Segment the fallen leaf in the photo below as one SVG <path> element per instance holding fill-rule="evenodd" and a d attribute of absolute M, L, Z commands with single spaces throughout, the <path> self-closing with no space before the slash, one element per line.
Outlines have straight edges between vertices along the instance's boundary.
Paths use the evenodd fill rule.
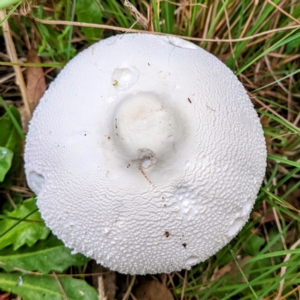
<path fill-rule="evenodd" d="M 229 52 L 226 53 L 218 55 L 219 60 L 220 60 L 225 63 L 225 62 L 231 55 L 231 53 Z"/>
<path fill-rule="evenodd" d="M 271 136 L 270 136 L 266 134 L 264 135 L 265 137 L 266 144 L 267 148 L 267 152 L 270 153 L 272 153 L 272 147 L 271 149 L 272 140 Z M 268 117 L 264 115 L 262 115 L 261 118 L 261 123 L 263 127 L 269 127 L 270 125 L 270 120 L 272 120 Z"/>
<path fill-rule="evenodd" d="M 221 278 L 230 273 L 231 275 L 230 281 L 234 282 L 238 282 L 239 280 L 239 275 L 241 275 L 240 271 L 235 261 L 232 261 L 220 269 L 218 268 L 215 269 L 213 274 L 210 280 L 213 281 Z M 246 262 L 251 258 L 251 256 L 247 256 L 238 260 L 238 263 L 241 269 L 243 269 L 247 266 Z"/>
<path fill-rule="evenodd" d="M 296 208 L 299 209 L 300 209 L 300 190 L 299 188 L 294 190 L 287 196 L 286 201 Z M 296 182 L 293 183 L 296 184 Z"/>
<path fill-rule="evenodd" d="M 28 67 L 26 70 L 26 84 L 28 97 L 30 106 L 32 111 L 34 110 L 45 91 L 47 86 L 46 85 L 45 76 L 44 71 L 42 67 Z M 25 133 L 28 131 L 28 124 L 30 117 L 27 111 L 24 106 L 19 108 L 22 120 L 23 129 Z M 27 63 L 41 63 L 40 57 L 38 55 L 37 51 L 32 47 L 28 52 L 27 59 Z"/>
<path fill-rule="evenodd" d="M 213 281 L 218 279 L 221 278 L 227 274 L 231 272 L 232 268 L 232 266 L 230 263 L 228 264 L 223 267 L 219 269 L 218 267 L 216 268 L 215 269 L 212 276 L 210 280 Z"/>
<path fill-rule="evenodd" d="M 146 281 L 136 287 L 133 292 L 134 297 L 139 300 L 174 300 L 174 298 L 172 294 L 169 289 L 158 281 L 157 280 L 154 280 L 150 281 Z"/>
<path fill-rule="evenodd" d="M 28 67 L 26 71 L 27 85 L 27 91 L 32 111 L 36 107 L 40 99 L 44 93 L 46 89 L 46 83 L 45 78 L 44 71 L 42 67 Z M 40 57 L 38 55 L 37 51 L 33 48 L 31 48 L 28 53 L 27 58 L 27 63 L 41 63 Z"/>
<path fill-rule="evenodd" d="M 10 295 L 12 294 L 8 293 L 4 293 L 6 294 L 1 294 L 0 296 L 0 300 L 9 300 L 10 299 Z"/>
<path fill-rule="evenodd" d="M 254 212 L 251 215 L 251 217 L 255 220 L 259 220 L 261 225 L 262 224 L 263 224 L 275 221 L 276 219 L 273 211 L 271 210 L 266 213 Z M 283 217 L 285 221 L 290 221 L 293 219 L 290 216 L 283 213 L 282 212 L 282 217 Z"/>

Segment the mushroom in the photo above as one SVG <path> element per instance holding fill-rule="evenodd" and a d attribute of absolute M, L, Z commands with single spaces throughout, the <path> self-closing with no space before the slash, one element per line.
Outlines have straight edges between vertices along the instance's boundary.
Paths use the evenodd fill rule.
<path fill-rule="evenodd" d="M 231 70 L 211 54 L 191 43 L 178 38 L 145 34 L 127 34 L 110 37 L 91 46 L 71 60 L 52 83 L 40 102 L 31 121 L 25 150 L 25 164 L 28 183 L 37 196 L 37 205 L 46 224 L 67 246 L 94 259 L 100 264 L 122 273 L 138 274 L 170 272 L 176 270 L 187 269 L 213 255 L 236 236 L 248 219 L 265 172 L 266 164 L 266 147 L 261 124 L 246 91 Z"/>

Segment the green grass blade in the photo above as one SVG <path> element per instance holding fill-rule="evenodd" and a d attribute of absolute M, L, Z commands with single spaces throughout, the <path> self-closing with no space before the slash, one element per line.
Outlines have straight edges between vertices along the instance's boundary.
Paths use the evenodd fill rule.
<path fill-rule="evenodd" d="M 67 56 L 67 61 L 69 61 L 71 57 L 72 40 L 73 26 L 70 26 L 69 29 L 68 41 Z M 76 8 L 76 2 L 77 4 L 76 0 L 73 0 L 72 8 L 71 12 L 70 21 L 74 21 L 75 12 Z M 68 1 L 69 3 L 69 0 Z"/>
<path fill-rule="evenodd" d="M 165 22 L 164 27 L 166 33 L 174 33 L 174 16 L 175 6 L 165 1 L 163 2 L 161 2 L 161 6 L 162 18 L 163 18 Z"/>
<path fill-rule="evenodd" d="M 288 78 L 292 77 L 300 72 L 300 69 L 299 69 L 295 71 L 290 73 L 287 75 L 279 79 L 268 84 L 258 88 L 252 91 L 252 93 L 254 93 L 258 91 L 262 90 L 268 87 L 278 83 Z"/>
<path fill-rule="evenodd" d="M 9 18 L 14 12 L 22 2 L 23 1 L 19 1 L 17 4 L 12 7 L 6 15 L 4 19 L 2 21 L 1 19 L 0 26 L 2 26 L 2 25 L 5 21 L 9 19 Z M 0 5 L 0 10 L 1 8 L 1 3 Z"/>
<path fill-rule="evenodd" d="M 0 97 L 0 104 L 2 105 L 9 116 L 15 127 L 18 132 L 23 140 L 25 140 L 25 136 L 22 129 L 20 125 L 10 110 L 5 102 L 1 96 Z"/>
<path fill-rule="evenodd" d="M 294 29 L 294 30 L 287 34 L 277 42 L 264 51 L 259 55 L 258 55 L 252 60 L 243 67 L 237 72 L 236 71 L 236 75 L 240 75 L 243 72 L 250 66 L 252 65 L 258 60 L 269 53 L 282 46 L 300 37 L 300 33 L 295 34 L 296 31 L 298 31 L 298 29 Z"/>
<path fill-rule="evenodd" d="M 300 168 L 300 163 L 295 162 L 284 158 L 282 157 L 271 154 L 269 154 L 267 155 L 268 159 L 269 159 L 273 160 L 279 163 L 283 163 L 288 165 L 291 166 L 298 168 Z"/>
<path fill-rule="evenodd" d="M 18 4 L 16 5 L 12 8 L 12 12 L 13 11 L 24 1 L 14 0 L 1 0 L 0 7 L 0 9 L 4 9 L 16 3 Z M 0 26 L 2 24 L 1 22 Z"/>
<path fill-rule="evenodd" d="M 291 131 L 299 135 L 300 135 L 300 131 L 298 130 L 293 126 L 286 122 L 280 118 L 274 115 L 267 112 L 261 110 L 257 110 L 257 112 L 266 116 L 281 124 Z"/>
<path fill-rule="evenodd" d="M 152 0 L 152 4 L 154 15 L 154 28 L 156 32 L 161 32 L 161 28 L 160 24 L 159 13 L 158 9 L 157 0 Z"/>

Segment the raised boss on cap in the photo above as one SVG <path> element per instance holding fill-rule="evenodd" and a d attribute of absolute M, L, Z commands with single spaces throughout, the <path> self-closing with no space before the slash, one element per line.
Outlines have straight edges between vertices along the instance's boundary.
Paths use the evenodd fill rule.
<path fill-rule="evenodd" d="M 213 255 L 236 235 L 248 219 L 265 172 L 266 162 L 266 150 L 264 136 L 259 119 L 245 90 L 232 71 L 215 57 L 192 43 L 176 38 L 142 34 L 128 34 L 111 37 L 93 45 L 72 59 L 60 73 L 42 98 L 30 124 L 25 153 L 25 164 L 28 183 L 37 196 L 37 203 L 43 218 L 52 231 L 69 247 L 94 259 L 100 264 L 122 273 L 139 274 L 168 272 L 189 268 Z"/>

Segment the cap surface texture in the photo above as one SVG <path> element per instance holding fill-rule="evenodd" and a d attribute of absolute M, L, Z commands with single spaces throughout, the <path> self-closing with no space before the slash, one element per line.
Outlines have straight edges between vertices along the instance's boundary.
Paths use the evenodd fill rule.
<path fill-rule="evenodd" d="M 231 70 L 215 57 L 192 43 L 177 38 L 140 34 L 126 34 L 108 38 L 91 46 L 79 54 L 67 64 L 47 90 L 35 112 L 29 127 L 25 152 L 25 167 L 28 184 L 37 195 L 37 203 L 43 218 L 52 231 L 69 247 L 94 259 L 99 263 L 116 271 L 133 274 L 164 273 L 189 268 L 214 254 L 231 240 L 240 230 L 248 219 L 265 172 L 266 162 L 266 148 L 261 124 L 246 91 Z"/>

